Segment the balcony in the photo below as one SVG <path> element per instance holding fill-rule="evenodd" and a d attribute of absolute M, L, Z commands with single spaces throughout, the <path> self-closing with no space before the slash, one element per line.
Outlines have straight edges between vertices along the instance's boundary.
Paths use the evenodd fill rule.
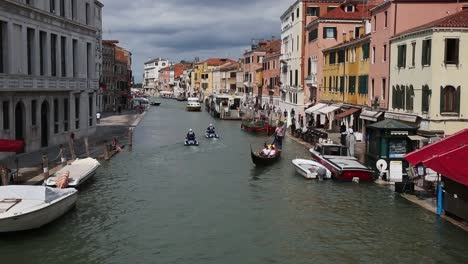
<path fill-rule="evenodd" d="M 309 76 L 305 78 L 305 84 L 309 86 L 317 86 L 317 79 L 316 74 L 313 74 L 309 75 Z"/>
<path fill-rule="evenodd" d="M 34 77 L 22 75 L 0 75 L 0 91 L 5 92 L 10 91 L 14 92 L 21 91 L 36 91 L 40 92 L 51 91 L 69 91 L 92 90 L 99 90 L 99 83 L 97 79 L 87 79 L 52 77 L 48 77 L 42 76 L 38 77 Z"/>
<path fill-rule="evenodd" d="M 298 86 L 282 85 L 281 88 L 282 91 L 287 92 L 301 92 L 303 91 L 303 87 L 302 86 L 296 87 Z"/>

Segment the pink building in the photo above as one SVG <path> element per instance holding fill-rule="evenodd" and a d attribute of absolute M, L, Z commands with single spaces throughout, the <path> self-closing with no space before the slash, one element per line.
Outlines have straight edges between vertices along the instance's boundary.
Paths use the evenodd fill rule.
<path fill-rule="evenodd" d="M 279 107 L 280 78 L 280 66 L 281 44 L 281 40 L 276 40 L 278 41 L 273 42 L 270 48 L 266 53 L 263 65 L 263 87 L 262 94 L 263 98 L 262 103 L 267 103 L 274 106 Z"/>
<path fill-rule="evenodd" d="M 170 87 L 171 81 L 171 68 L 172 67 L 168 66 L 159 71 L 159 79 L 161 86 L 159 87 L 161 87 L 163 91 L 168 91 L 173 92 L 171 85 Z"/>
<path fill-rule="evenodd" d="M 367 33 L 366 26 L 370 18 L 370 9 L 375 6 L 368 4 L 362 4 L 363 1 L 347 1 L 338 7 L 308 24 L 306 28 L 308 34 L 304 60 L 307 78 L 305 80 L 308 89 L 305 89 L 305 103 L 315 103 L 319 101 L 320 97 L 320 90 L 322 90 L 325 84 L 322 79 L 323 57 L 322 50 L 329 48 L 336 45 L 363 35 Z"/>
<path fill-rule="evenodd" d="M 382 109 L 388 109 L 389 92 L 390 58 L 390 47 L 389 38 L 407 30 L 438 19 L 457 12 L 468 6 L 468 0 L 388 0 L 371 9 L 371 65 L 369 75 L 369 82 L 370 86 L 369 93 L 369 105 L 378 106 Z"/>

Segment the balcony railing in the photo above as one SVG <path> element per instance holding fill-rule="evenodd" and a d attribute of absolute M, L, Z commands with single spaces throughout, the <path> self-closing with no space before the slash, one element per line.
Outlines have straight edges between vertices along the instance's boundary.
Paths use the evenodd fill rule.
<path fill-rule="evenodd" d="M 50 77 L 46 77 L 42 76 L 38 77 L 34 77 L 21 75 L 9 75 L 0 74 L 0 91 L 32 91 L 30 90 L 39 91 L 66 91 L 89 90 L 99 90 L 99 83 L 97 79 L 72 78 Z"/>
<path fill-rule="evenodd" d="M 309 75 L 309 76 L 305 78 L 305 83 L 308 85 L 316 86 L 317 84 L 317 78 L 315 74 L 313 75 Z"/>

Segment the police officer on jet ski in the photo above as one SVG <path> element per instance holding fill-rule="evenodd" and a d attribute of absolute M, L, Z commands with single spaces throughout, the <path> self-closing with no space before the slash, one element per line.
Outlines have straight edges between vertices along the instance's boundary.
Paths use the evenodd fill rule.
<path fill-rule="evenodd" d="M 215 134 L 215 128 L 211 123 L 207 129 L 207 134 Z"/>
<path fill-rule="evenodd" d="M 187 141 L 196 141 L 196 139 L 195 134 L 192 129 L 189 129 L 189 132 L 188 132 L 186 137 Z"/>

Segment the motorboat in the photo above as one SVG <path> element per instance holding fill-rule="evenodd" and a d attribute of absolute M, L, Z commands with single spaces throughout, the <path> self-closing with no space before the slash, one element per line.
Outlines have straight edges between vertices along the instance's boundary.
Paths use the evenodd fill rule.
<path fill-rule="evenodd" d="M 201 111 L 201 105 L 198 98 L 194 97 L 191 97 L 187 99 L 187 103 L 186 108 L 187 111 Z"/>
<path fill-rule="evenodd" d="M 206 138 L 219 138 L 219 135 L 216 133 L 212 133 L 206 132 L 205 135 Z"/>
<path fill-rule="evenodd" d="M 315 147 L 309 150 L 315 160 L 332 172 L 332 178 L 339 180 L 355 181 L 357 179 L 361 181 L 370 181 L 375 179 L 373 170 L 363 165 L 354 157 L 348 155 L 348 148 L 339 144 L 325 142 L 316 144 Z"/>
<path fill-rule="evenodd" d="M 242 104 L 243 97 L 230 94 L 213 94 L 208 97 L 206 104 L 207 104 L 207 108 L 213 117 L 228 120 L 241 120 L 242 112 L 241 114 L 240 108 Z"/>
<path fill-rule="evenodd" d="M 186 146 L 198 146 L 199 144 L 197 140 L 191 140 L 185 139 L 184 144 Z"/>
<path fill-rule="evenodd" d="M 8 186 L 0 186 L 0 232 L 10 232 L 21 231 L 39 228 L 57 219 L 71 209 L 76 203 L 78 196 L 78 191 L 74 188 L 58 189 L 45 186 L 12 185 Z"/>
<path fill-rule="evenodd" d="M 96 171 L 100 164 L 96 159 L 92 158 L 85 158 L 83 159 L 77 159 L 60 169 L 45 181 L 44 183 L 46 186 L 55 187 L 60 176 L 64 174 L 65 172 L 69 172 L 68 185 L 69 187 L 73 187 L 77 188 L 78 187 L 95 174 Z"/>
<path fill-rule="evenodd" d="M 324 166 L 316 161 L 304 159 L 293 159 L 292 162 L 298 174 L 299 174 L 308 179 L 312 179 L 321 178 L 328 179 L 332 178 L 332 173 Z M 320 169 L 324 169 L 323 170 L 324 175 L 320 175 L 319 171 Z"/>
<path fill-rule="evenodd" d="M 264 156 L 262 153 L 262 151 L 254 152 L 251 147 L 251 157 L 254 164 L 258 166 L 265 166 L 270 165 L 276 162 L 280 159 L 281 155 L 281 151 L 280 150 L 276 148 L 275 155 L 273 156 Z"/>

